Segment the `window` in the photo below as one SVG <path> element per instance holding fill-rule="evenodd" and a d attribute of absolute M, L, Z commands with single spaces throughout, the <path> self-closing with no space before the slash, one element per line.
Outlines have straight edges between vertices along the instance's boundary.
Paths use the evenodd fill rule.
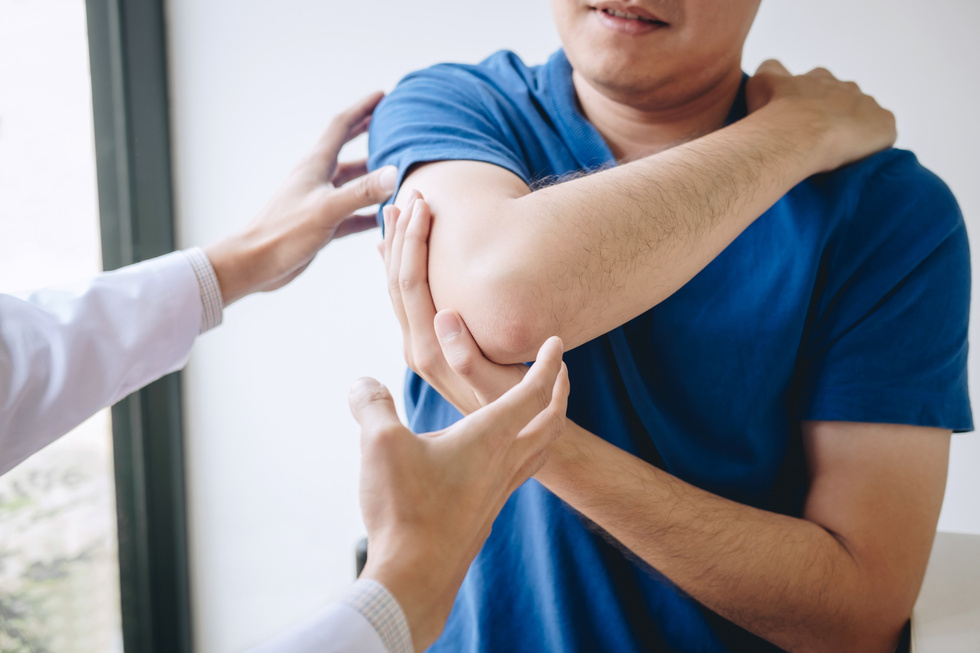
<path fill-rule="evenodd" d="M 0 0 L 0 291 L 12 291 L 40 287 L 86 277 L 101 271 L 101 257 L 85 0 Z M 0 479 L 0 647 L 1 651 L 121 652 L 122 640 L 110 415 L 106 409 Z"/>

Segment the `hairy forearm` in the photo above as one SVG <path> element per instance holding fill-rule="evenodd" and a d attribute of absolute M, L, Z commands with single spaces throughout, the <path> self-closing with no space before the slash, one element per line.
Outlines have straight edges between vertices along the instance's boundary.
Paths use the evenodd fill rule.
<path fill-rule="evenodd" d="M 526 361 L 548 335 L 558 334 L 570 349 L 611 330 L 656 305 L 682 287 L 779 198 L 816 170 L 810 153 L 820 145 L 820 130 L 800 130 L 800 121 L 775 108 L 764 109 L 724 129 L 650 157 L 517 196 L 474 200 L 447 206 L 437 189 L 422 188 L 435 214 L 431 240 L 430 284 L 437 306 L 457 308 L 490 358 L 503 363 Z M 465 213 L 465 220 L 448 214 Z"/>
<path fill-rule="evenodd" d="M 698 601 L 733 622 L 788 651 L 892 651 L 907 615 L 883 606 L 890 600 L 878 594 L 856 557 L 852 556 L 843 540 L 813 522 L 757 509 L 716 496 L 682 481 L 569 423 L 565 437 L 554 447 L 550 461 L 536 478 L 570 505 L 601 527 L 631 552 L 662 573 Z"/>

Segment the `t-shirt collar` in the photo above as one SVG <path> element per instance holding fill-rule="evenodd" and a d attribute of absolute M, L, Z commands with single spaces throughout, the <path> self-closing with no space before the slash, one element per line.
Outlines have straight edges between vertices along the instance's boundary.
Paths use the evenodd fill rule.
<path fill-rule="evenodd" d="M 615 158 L 602 137 L 590 122 L 585 118 L 580 109 L 572 78 L 572 68 L 562 48 L 550 57 L 546 65 L 547 89 L 545 95 L 555 119 L 556 127 L 575 158 L 583 170 L 593 170 L 615 164 Z M 726 126 L 748 115 L 744 88 L 749 76 L 743 72 L 742 82 L 726 121 Z"/>

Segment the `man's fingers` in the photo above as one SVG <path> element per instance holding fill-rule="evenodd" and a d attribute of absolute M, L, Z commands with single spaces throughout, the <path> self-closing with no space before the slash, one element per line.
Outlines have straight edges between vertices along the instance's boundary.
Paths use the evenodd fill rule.
<path fill-rule="evenodd" d="M 376 216 L 372 214 L 368 215 L 356 214 L 345 219 L 338 227 L 333 236 L 334 239 L 342 238 L 349 235 L 369 230 L 378 226 Z"/>
<path fill-rule="evenodd" d="M 392 396 L 385 386 L 374 379 L 367 377 L 363 377 L 354 382 L 349 393 L 349 402 L 352 413 L 365 434 L 373 434 L 394 426 L 401 426 Z"/>
<path fill-rule="evenodd" d="M 335 187 L 339 187 L 358 177 L 368 174 L 367 160 L 364 159 L 355 161 L 343 162 L 338 164 L 336 171 L 331 181 Z"/>
<path fill-rule="evenodd" d="M 355 179 L 330 193 L 328 197 L 329 209 L 333 215 L 347 215 L 369 206 L 383 202 L 390 197 L 397 184 L 398 170 L 393 166 L 386 166 L 375 171 Z"/>
<path fill-rule="evenodd" d="M 769 59 L 761 63 L 755 74 L 757 75 L 764 74 L 768 74 L 782 76 L 791 76 L 791 74 L 782 63 L 774 59 Z"/>
<path fill-rule="evenodd" d="M 352 132 L 372 114 L 375 108 L 384 96 L 383 92 L 377 91 L 366 96 L 334 117 L 325 131 L 321 136 L 314 150 L 314 157 L 321 168 L 327 180 L 332 178 L 341 147 L 348 141 Z"/>
<path fill-rule="evenodd" d="M 823 67 L 817 67 L 806 73 L 806 77 L 807 76 L 825 79 L 836 80 L 836 77 L 827 69 Z"/>

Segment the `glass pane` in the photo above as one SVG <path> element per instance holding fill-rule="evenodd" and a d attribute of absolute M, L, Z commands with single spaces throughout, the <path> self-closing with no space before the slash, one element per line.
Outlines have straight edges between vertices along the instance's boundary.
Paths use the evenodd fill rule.
<path fill-rule="evenodd" d="M 55 284 L 95 274 L 101 269 L 89 68 L 84 0 L 0 0 L 0 291 L 20 290 Z M 102 653 L 122 650 L 111 439 L 108 411 L 104 411 L 0 478 L 0 652 Z"/>

